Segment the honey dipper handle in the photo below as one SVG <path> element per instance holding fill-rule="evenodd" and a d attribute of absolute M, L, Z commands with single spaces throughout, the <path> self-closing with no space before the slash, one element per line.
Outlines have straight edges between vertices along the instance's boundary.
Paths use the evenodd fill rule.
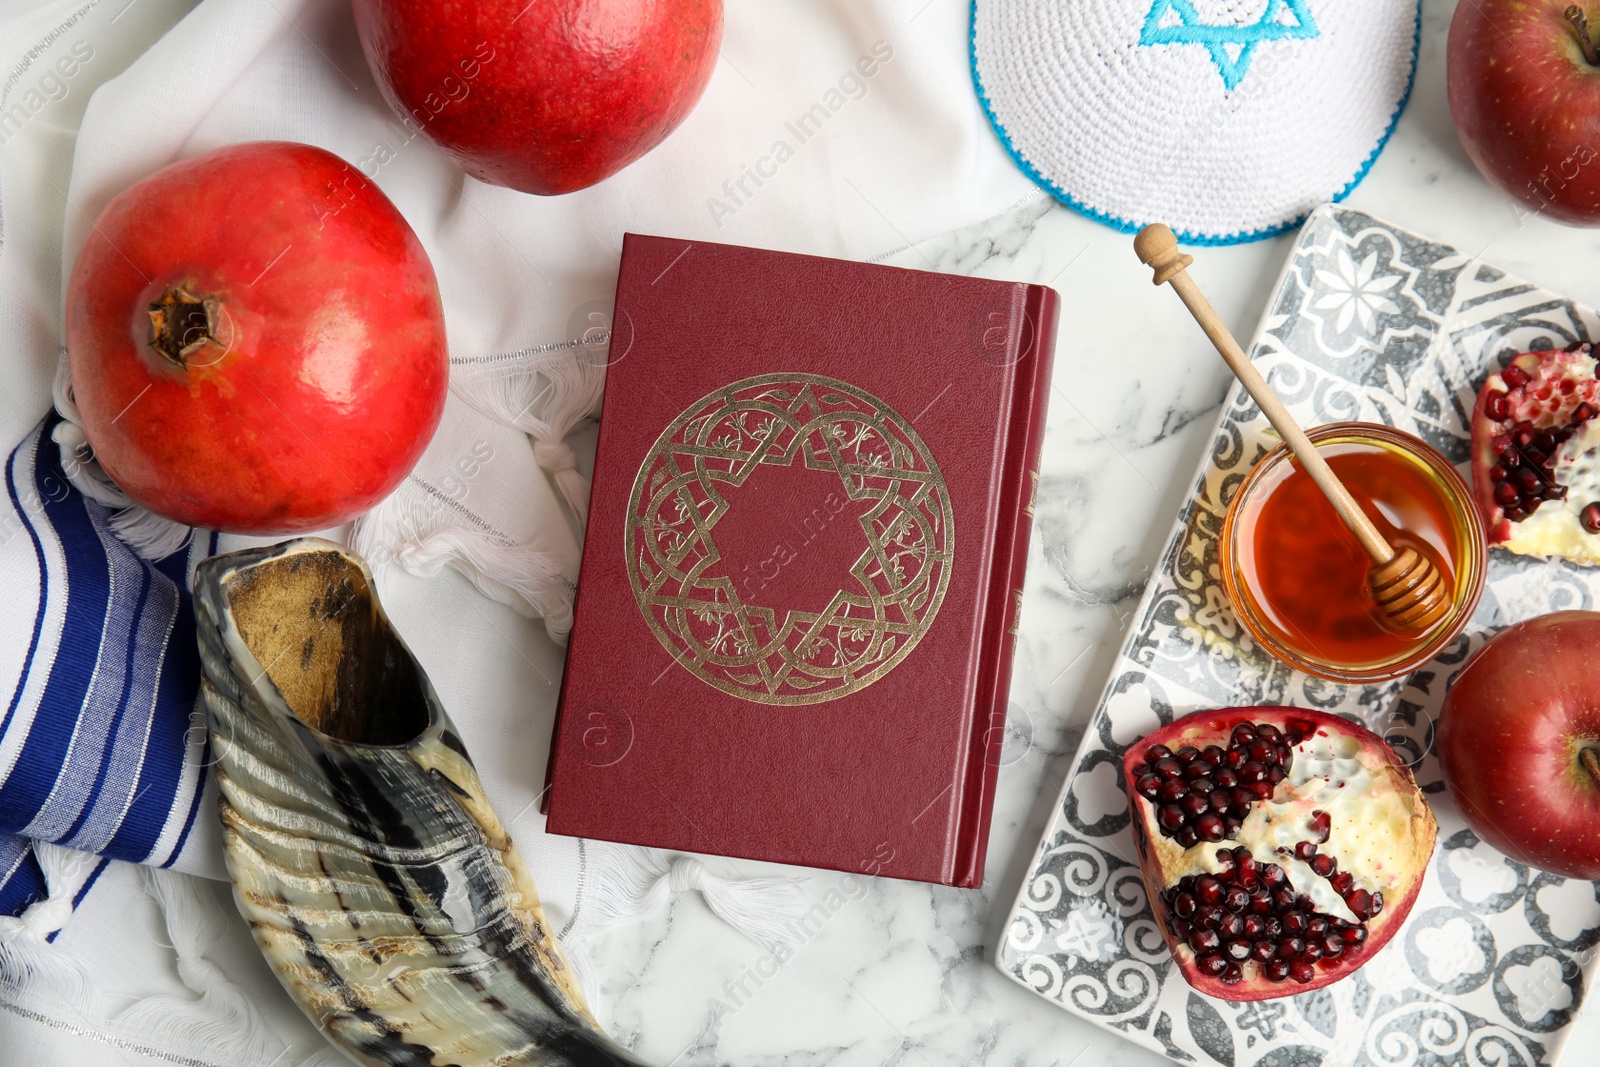
<path fill-rule="evenodd" d="M 1174 233 L 1164 224 L 1153 224 L 1140 231 L 1133 242 L 1140 259 L 1154 270 L 1154 284 L 1170 283 L 1232 371 L 1309 475 L 1375 563 L 1385 564 L 1395 557 L 1394 550 L 1360 508 L 1258 370 L 1253 365 L 1186 270 L 1193 262 L 1192 257 L 1179 251 Z"/>

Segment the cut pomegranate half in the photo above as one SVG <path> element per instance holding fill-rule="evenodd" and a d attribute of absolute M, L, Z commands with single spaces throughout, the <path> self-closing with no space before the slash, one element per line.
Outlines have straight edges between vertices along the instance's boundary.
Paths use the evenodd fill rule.
<path fill-rule="evenodd" d="M 1490 375 L 1477 397 L 1472 420 L 1472 484 L 1488 533 L 1489 542 L 1522 554 L 1564 557 L 1587 563 L 1600 563 L 1600 469 L 1600 383 L 1595 379 L 1596 359 L 1590 344 L 1581 341 L 1564 349 L 1518 354 L 1499 373 Z"/>
<path fill-rule="evenodd" d="M 1200 712 L 1176 721 L 1129 748 L 1123 763 L 1141 869 L 1156 918 L 1184 977 L 1202 993 L 1234 1001 L 1269 999 L 1320 988 L 1352 973 L 1389 941 L 1412 907 L 1435 844 L 1436 822 L 1411 774 L 1386 742 L 1361 726 L 1331 715 L 1287 707 L 1246 707 Z"/>

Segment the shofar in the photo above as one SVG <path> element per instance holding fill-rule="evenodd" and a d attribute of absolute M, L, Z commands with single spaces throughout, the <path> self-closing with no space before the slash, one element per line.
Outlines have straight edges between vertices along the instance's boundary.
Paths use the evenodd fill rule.
<path fill-rule="evenodd" d="M 474 1067 L 640 1064 L 598 1029 L 546 920 L 528 871 L 486 797 L 474 768 L 421 667 L 389 624 L 363 560 L 330 541 L 303 539 L 211 558 L 197 572 L 195 602 L 227 860 L 237 905 L 271 967 L 290 995 L 335 1045 L 361 1064 Z"/>

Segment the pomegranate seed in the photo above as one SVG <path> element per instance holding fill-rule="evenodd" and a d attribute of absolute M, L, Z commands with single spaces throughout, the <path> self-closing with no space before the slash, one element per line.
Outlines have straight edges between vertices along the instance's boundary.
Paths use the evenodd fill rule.
<path fill-rule="evenodd" d="M 1180 847 L 1186 849 L 1194 846 L 1199 840 L 1198 836 L 1193 829 L 1186 827 L 1174 833 L 1174 840 Z"/>
<path fill-rule="evenodd" d="M 1257 737 L 1272 742 L 1276 742 L 1281 738 L 1282 734 L 1278 727 L 1270 723 L 1258 724 L 1256 728 Z"/>
<path fill-rule="evenodd" d="M 1263 969 L 1264 976 L 1269 980 L 1275 982 L 1282 982 L 1288 978 L 1290 970 L 1290 964 L 1286 960 L 1276 959 L 1267 963 Z"/>
<path fill-rule="evenodd" d="M 1171 906 L 1174 913 L 1182 918 L 1188 918 L 1196 915 L 1198 909 L 1195 899 L 1190 893 L 1181 892 L 1175 895 Z"/>
<path fill-rule="evenodd" d="M 1232 747 L 1241 747 L 1246 746 L 1257 737 L 1254 728 L 1248 724 L 1240 724 L 1233 729 L 1230 739 Z"/>
<path fill-rule="evenodd" d="M 1263 936 L 1274 941 L 1282 935 L 1281 921 L 1275 916 L 1267 916 L 1264 921 L 1265 925 Z"/>
<path fill-rule="evenodd" d="M 1258 914 L 1251 914 L 1244 917 L 1242 931 L 1243 936 L 1252 941 L 1257 941 L 1263 936 L 1265 929 L 1265 922 Z"/>
<path fill-rule="evenodd" d="M 1344 951 L 1345 943 L 1342 937 L 1337 933 L 1330 933 L 1323 938 L 1321 944 L 1324 957 L 1337 957 Z"/>
<path fill-rule="evenodd" d="M 1187 762 L 1196 759 L 1199 755 L 1199 750 L 1193 746 L 1183 746 L 1174 753 L 1174 757 L 1181 762 Z"/>
<path fill-rule="evenodd" d="M 1248 959 L 1250 955 L 1251 947 L 1249 943 L 1241 940 L 1234 940 L 1226 943 L 1223 947 L 1223 953 L 1225 957 L 1236 962 L 1242 962 Z"/>
<path fill-rule="evenodd" d="M 1167 746 L 1159 744 L 1155 744 L 1146 749 L 1145 756 L 1146 762 L 1152 765 L 1165 758 L 1170 757 L 1171 753 Z"/>
<path fill-rule="evenodd" d="M 1193 919 L 1193 924 L 1199 928 L 1214 930 L 1219 927 L 1224 913 L 1219 906 L 1198 907 Z"/>
<path fill-rule="evenodd" d="M 1554 450 L 1556 442 L 1554 436 L 1547 430 L 1543 430 L 1536 434 L 1533 440 L 1533 446 L 1543 453 L 1548 454 Z"/>
<path fill-rule="evenodd" d="M 1186 920 L 1169 915 L 1168 928 L 1175 936 L 1182 940 L 1186 940 L 1193 931 L 1192 925 Z"/>
<path fill-rule="evenodd" d="M 1176 802 L 1188 794 L 1188 787 L 1180 781 L 1175 779 L 1169 779 L 1161 784 L 1158 790 L 1159 799 L 1168 803 Z"/>
<path fill-rule="evenodd" d="M 1315 962 L 1321 959 L 1323 955 L 1323 951 L 1320 941 L 1307 941 L 1299 959 L 1310 962 Z"/>
<path fill-rule="evenodd" d="M 1520 388 L 1529 381 L 1529 375 L 1514 363 L 1505 368 L 1501 373 L 1501 378 L 1504 384 L 1510 389 Z"/>
<path fill-rule="evenodd" d="M 1226 909 L 1232 913 L 1242 912 L 1247 905 L 1249 897 L 1248 893 L 1243 887 L 1235 886 L 1228 889 L 1224 897 L 1223 904 Z"/>
<path fill-rule="evenodd" d="M 1161 777 L 1167 779 L 1178 779 L 1182 773 L 1182 765 L 1175 759 L 1169 756 L 1153 762 L 1153 770 Z"/>
<path fill-rule="evenodd" d="M 1310 862 L 1313 871 L 1320 876 L 1325 878 L 1330 876 L 1337 869 L 1333 857 L 1327 854 L 1317 854 Z"/>
<path fill-rule="evenodd" d="M 1206 930 L 1196 930 L 1189 935 L 1188 941 L 1190 945 L 1197 953 L 1212 952 L 1218 949 L 1221 944 L 1221 938 L 1217 932 Z"/>
<path fill-rule="evenodd" d="M 1358 945 L 1364 942 L 1367 936 L 1367 928 L 1363 925 L 1348 926 L 1341 931 L 1341 938 L 1348 944 Z"/>
<path fill-rule="evenodd" d="M 1157 819 L 1160 826 L 1166 829 L 1175 830 L 1182 826 L 1185 820 L 1182 810 L 1175 805 L 1165 805 L 1158 810 Z"/>
<path fill-rule="evenodd" d="M 1193 828 L 1198 837 L 1209 842 L 1215 842 L 1223 839 L 1225 827 L 1222 818 L 1215 814 L 1205 814 L 1196 820 Z"/>
<path fill-rule="evenodd" d="M 1574 424 L 1582 424 L 1595 418 L 1600 412 L 1592 405 L 1587 402 L 1580 402 L 1574 410 L 1571 418 Z"/>
<path fill-rule="evenodd" d="M 1374 913 L 1372 907 L 1372 895 L 1363 889 L 1357 889 L 1346 898 L 1346 903 L 1352 913 L 1362 920 L 1370 918 Z"/>
<path fill-rule="evenodd" d="M 1219 926 L 1219 934 L 1226 939 L 1236 939 L 1242 937 L 1243 929 L 1243 920 L 1238 914 L 1224 914 Z"/>
<path fill-rule="evenodd" d="M 1382 893 L 1375 891 L 1372 895 L 1372 899 L 1370 913 L 1371 916 L 1375 916 L 1380 913 L 1384 905 Z"/>
<path fill-rule="evenodd" d="M 1307 935 L 1314 938 L 1323 936 L 1328 931 L 1329 925 L 1327 919 L 1320 915 L 1313 915 L 1309 920 L 1307 926 Z"/>
<path fill-rule="evenodd" d="M 1307 984 L 1313 980 L 1315 972 L 1311 964 L 1300 961 L 1296 961 L 1290 964 L 1289 976 L 1298 983 Z"/>
<path fill-rule="evenodd" d="M 1295 936 L 1282 938 L 1277 947 L 1277 954 L 1280 959 L 1291 960 L 1299 956 L 1304 947 L 1304 940 Z"/>
<path fill-rule="evenodd" d="M 1199 957 L 1196 962 L 1197 970 L 1209 977 L 1220 977 L 1226 969 L 1226 963 L 1220 955 L 1210 954 Z"/>
<path fill-rule="evenodd" d="M 1211 905 L 1218 903 L 1222 896 L 1222 886 L 1214 877 L 1204 876 L 1196 880 L 1194 894 L 1199 903 Z"/>
<path fill-rule="evenodd" d="M 1307 918 L 1304 913 L 1297 911 L 1291 911 L 1283 915 L 1282 919 L 1283 927 L 1286 933 L 1296 935 L 1305 933 L 1307 926 Z"/>
<path fill-rule="evenodd" d="M 1206 777 L 1212 773 L 1215 768 L 1205 760 L 1197 758 L 1183 768 L 1183 777 L 1190 780 L 1194 780 Z"/>
<path fill-rule="evenodd" d="M 1592 502 L 1583 508 L 1580 514 L 1580 522 L 1585 530 L 1590 533 L 1600 533 L 1600 502 Z"/>
<path fill-rule="evenodd" d="M 1237 787 L 1230 791 L 1233 806 L 1237 809 L 1234 813 L 1241 818 L 1248 813 L 1249 808 L 1255 799 L 1254 793 L 1244 787 Z"/>
<path fill-rule="evenodd" d="M 1246 785 L 1264 781 L 1266 776 L 1265 767 L 1260 763 L 1252 760 L 1243 764 L 1238 771 L 1240 781 Z"/>
<path fill-rule="evenodd" d="M 1505 449 L 1499 453 L 1501 463 L 1508 471 L 1520 467 L 1522 460 L 1521 455 L 1512 447 L 1509 439 L 1507 439 Z"/>
<path fill-rule="evenodd" d="M 1505 394 L 1496 392 L 1490 395 L 1485 404 L 1485 413 L 1488 418 L 1495 421 L 1503 421 L 1507 416 L 1507 404 Z"/>
<path fill-rule="evenodd" d="M 1224 836 L 1229 839 L 1237 839 L 1242 830 L 1242 820 L 1229 816 L 1224 818 Z"/>
<path fill-rule="evenodd" d="M 1493 495 L 1496 503 L 1505 506 L 1514 505 L 1519 498 L 1518 488 L 1512 482 L 1504 481 L 1496 485 Z"/>
<path fill-rule="evenodd" d="M 1234 963 L 1228 963 L 1219 980 L 1223 983 L 1229 985 L 1237 984 L 1242 978 L 1242 971 L 1239 965 Z"/>
<path fill-rule="evenodd" d="M 1188 786 L 1191 792 L 1206 795 L 1210 794 L 1215 788 L 1215 784 L 1211 779 L 1205 778 L 1199 778 L 1191 781 Z"/>
<path fill-rule="evenodd" d="M 1231 797 L 1226 791 L 1216 790 L 1209 794 L 1209 801 L 1210 809 L 1219 815 L 1224 814 L 1228 809 L 1231 802 Z"/>
<path fill-rule="evenodd" d="M 1498 483 L 1502 481 L 1506 478 L 1506 472 L 1503 466 L 1497 464 L 1488 471 L 1491 481 Z"/>
<path fill-rule="evenodd" d="M 1331 877 L 1330 882 L 1331 887 L 1342 897 L 1346 896 L 1353 887 L 1353 876 L 1348 872 L 1339 872 Z"/>
<path fill-rule="evenodd" d="M 1518 430 L 1514 435 L 1515 442 L 1524 449 L 1530 446 L 1535 432 L 1530 428 L 1524 428 Z"/>
<path fill-rule="evenodd" d="M 1564 395 L 1570 395 L 1575 391 L 1576 385 L 1574 381 L 1569 378 L 1562 380 L 1559 384 L 1560 392 Z"/>
<path fill-rule="evenodd" d="M 1550 484 L 1545 486 L 1542 492 L 1543 499 L 1548 500 L 1562 500 L 1566 499 L 1569 490 L 1567 486 L 1556 484 Z"/>
<path fill-rule="evenodd" d="M 1137 779 L 1135 787 L 1137 792 L 1147 799 L 1156 800 L 1162 781 L 1156 776 L 1149 773 Z"/>
<path fill-rule="evenodd" d="M 1307 830 L 1313 840 L 1318 844 L 1324 843 L 1328 840 L 1331 830 L 1331 817 L 1324 811 L 1314 809 L 1307 825 Z"/>
<path fill-rule="evenodd" d="M 1271 764 L 1276 761 L 1276 746 L 1269 741 L 1259 738 L 1249 746 L 1249 753 L 1252 760 L 1265 765 Z"/>
<path fill-rule="evenodd" d="M 1238 777 L 1232 769 L 1223 768 L 1215 772 L 1212 776 L 1213 781 L 1219 789 L 1232 789 L 1238 785 Z"/>
<path fill-rule="evenodd" d="M 1542 481 L 1538 474 L 1530 468 L 1523 468 L 1517 472 L 1516 480 L 1517 487 L 1529 494 L 1540 488 Z M 1497 498 L 1499 494 L 1497 489 Z"/>
<path fill-rule="evenodd" d="M 1220 765 L 1225 755 L 1223 749 L 1215 745 L 1210 745 L 1202 750 L 1202 758 L 1214 766 Z"/>
<path fill-rule="evenodd" d="M 1198 816 L 1206 813 L 1209 809 L 1209 796 L 1205 794 L 1191 793 L 1183 799 L 1180 805 L 1185 812 L 1191 816 Z"/>
<path fill-rule="evenodd" d="M 1271 942 L 1263 941 L 1258 941 L 1250 944 L 1250 957 L 1259 962 L 1265 962 L 1273 958 L 1275 947 Z"/>
<path fill-rule="evenodd" d="M 1518 506 L 1505 509 L 1504 514 L 1505 518 L 1511 521 L 1519 522 L 1527 518 L 1530 513 L 1528 509 Z"/>
<path fill-rule="evenodd" d="M 1274 909 L 1285 913 L 1294 906 L 1295 895 L 1291 889 L 1281 888 L 1273 891 L 1273 901 Z"/>
<path fill-rule="evenodd" d="M 1295 858 L 1304 861 L 1309 861 L 1316 854 L 1317 850 L 1316 845 L 1309 841 L 1301 841 L 1296 843 L 1293 851 Z"/>
<path fill-rule="evenodd" d="M 1269 769 L 1266 781 L 1268 785 L 1273 786 L 1282 781 L 1288 774 L 1282 766 L 1274 766 Z"/>
<path fill-rule="evenodd" d="M 1268 888 L 1274 888 L 1282 884 L 1286 878 L 1286 872 L 1280 867 L 1275 864 L 1267 864 L 1262 867 L 1260 874 L 1261 881 Z"/>

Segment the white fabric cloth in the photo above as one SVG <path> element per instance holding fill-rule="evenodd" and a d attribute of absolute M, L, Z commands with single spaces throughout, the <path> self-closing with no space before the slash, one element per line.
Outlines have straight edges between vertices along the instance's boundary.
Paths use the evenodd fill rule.
<path fill-rule="evenodd" d="M 1415 68 L 1420 8 L 1416 0 L 975 0 L 972 45 L 975 82 L 997 132 L 1022 167 L 1066 205 L 1129 233 L 1151 222 L 1167 222 L 1188 243 L 1223 244 L 1268 237 L 1299 225 L 1313 207 L 1351 193 L 1382 149 L 1408 97 Z"/>
<path fill-rule="evenodd" d="M 319 144 L 363 168 L 405 214 L 434 261 L 444 298 L 454 378 L 444 430 L 414 474 L 361 532 L 378 565 L 381 595 L 450 709 L 496 806 L 527 856 L 554 924 L 580 957 L 588 914 L 584 886 L 604 871 L 637 880 L 623 895 L 652 907 L 668 889 L 698 889 L 731 917 L 749 910 L 704 868 L 543 834 L 537 806 L 561 666 L 562 597 L 574 579 L 591 434 L 580 422 L 595 383 L 580 369 L 607 335 L 621 234 L 629 230 L 865 259 L 995 213 L 1032 192 L 995 141 L 970 87 L 965 0 L 729 0 L 721 59 L 702 104 L 664 145 L 614 179 L 566 198 L 536 198 L 472 181 L 389 113 L 365 67 L 347 5 L 316 0 L 53 0 L 0 12 L 0 325 L 5 338 L 0 440 L 8 450 L 46 413 L 61 342 L 62 281 L 96 214 L 116 192 L 172 160 L 234 141 L 279 138 Z M 39 1065 L 185 1061 L 321 1067 L 339 1062 L 280 997 L 219 884 L 200 890 L 114 862 L 53 947 L 17 946 L 9 960 L 29 978 L 0 992 L 0 1045 L 7 1061 Z M 445 520 L 465 510 L 495 532 L 487 540 Z M 219 968 L 261 1011 L 253 1018 L 218 978 Z M 172 922 L 203 931 L 175 937 Z"/>

